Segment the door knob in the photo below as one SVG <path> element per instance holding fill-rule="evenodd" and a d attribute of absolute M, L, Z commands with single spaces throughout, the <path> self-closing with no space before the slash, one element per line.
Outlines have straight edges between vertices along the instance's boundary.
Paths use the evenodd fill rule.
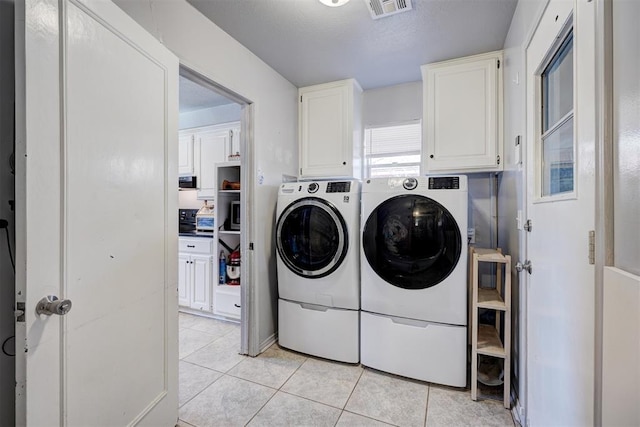
<path fill-rule="evenodd" d="M 532 274 L 532 265 L 530 260 L 525 260 L 524 264 L 520 262 L 517 262 L 515 266 L 516 269 L 519 273 L 525 270 L 530 274 Z"/>
<path fill-rule="evenodd" d="M 44 314 L 48 316 L 53 314 L 60 315 L 64 315 L 68 313 L 71 309 L 72 305 L 71 301 L 67 299 L 60 299 L 56 296 L 47 296 L 39 301 L 36 307 L 36 311 L 38 315 Z"/>

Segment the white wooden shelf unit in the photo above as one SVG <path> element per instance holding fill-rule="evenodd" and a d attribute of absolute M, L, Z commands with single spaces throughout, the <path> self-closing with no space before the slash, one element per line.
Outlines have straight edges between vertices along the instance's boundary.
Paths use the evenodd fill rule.
<path fill-rule="evenodd" d="M 471 257 L 470 274 L 472 297 L 471 315 L 472 343 L 471 357 L 472 361 L 471 372 L 471 396 L 474 401 L 478 399 L 478 356 L 481 355 L 503 359 L 503 399 L 505 408 L 510 409 L 510 377 L 511 345 L 511 256 L 502 254 L 501 249 L 488 249 L 471 247 Z M 480 278 L 480 263 L 495 263 L 495 288 L 483 287 Z M 481 309 L 495 310 L 495 325 L 479 324 L 477 312 Z M 505 313 L 502 323 L 500 313 Z"/>

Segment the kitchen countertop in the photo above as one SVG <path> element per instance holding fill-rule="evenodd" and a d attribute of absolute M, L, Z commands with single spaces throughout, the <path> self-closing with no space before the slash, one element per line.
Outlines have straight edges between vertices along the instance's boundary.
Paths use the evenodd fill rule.
<path fill-rule="evenodd" d="M 213 238 L 215 232 L 211 231 L 197 231 L 193 230 L 195 231 L 185 232 L 180 232 L 179 235 L 181 237 L 196 237 L 209 238 Z"/>

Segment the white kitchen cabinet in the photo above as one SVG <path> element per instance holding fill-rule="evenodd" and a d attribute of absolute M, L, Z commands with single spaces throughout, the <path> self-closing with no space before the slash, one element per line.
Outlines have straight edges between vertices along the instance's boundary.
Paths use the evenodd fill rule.
<path fill-rule="evenodd" d="M 224 161 L 230 160 L 228 156 L 235 155 L 239 155 L 241 152 L 240 142 L 241 128 L 240 121 L 231 125 L 228 131 L 229 137 L 229 144 L 224 146 L 229 148 L 227 152 L 227 156 Z"/>
<path fill-rule="evenodd" d="M 179 253 L 178 258 L 179 263 L 178 272 L 179 276 L 178 281 L 178 304 L 181 306 L 190 306 L 191 292 L 191 275 L 190 256 L 187 254 Z"/>
<path fill-rule="evenodd" d="M 210 311 L 212 306 L 211 295 L 213 258 L 212 256 L 192 255 L 190 260 L 191 264 L 192 280 L 193 281 L 192 290 L 190 301 L 190 307 L 199 310 Z"/>
<path fill-rule="evenodd" d="M 362 89 L 355 80 L 350 79 L 335 82 L 299 88 L 299 174 L 301 178 L 322 177 L 352 177 L 361 178 L 362 138 L 361 112 L 362 106 Z"/>
<path fill-rule="evenodd" d="M 220 315 L 236 319 L 240 319 L 241 315 L 241 307 L 240 303 L 241 299 L 239 286 L 233 286 L 223 285 L 216 288 L 216 298 L 215 302 L 214 313 Z"/>
<path fill-rule="evenodd" d="M 423 82 L 423 133 L 422 174 L 447 172 L 452 173 L 462 172 L 501 171 L 503 167 L 502 116 L 502 51 L 494 52 L 425 65 L 421 67 Z"/>
<path fill-rule="evenodd" d="M 187 238 L 179 237 L 179 268 L 178 297 L 179 305 L 193 309 L 208 312 L 212 312 L 213 306 L 212 282 L 213 278 L 213 243 L 211 238 Z"/>
<path fill-rule="evenodd" d="M 194 142 L 195 136 L 192 132 L 180 131 L 179 134 L 179 156 L 178 171 L 180 176 L 190 176 L 194 175 Z"/>
<path fill-rule="evenodd" d="M 214 200 L 216 191 L 215 168 L 215 163 L 226 162 L 231 154 L 240 153 L 240 122 L 231 122 L 215 125 L 181 130 L 179 134 L 179 171 L 180 175 L 195 175 L 197 179 L 197 200 Z"/>
<path fill-rule="evenodd" d="M 196 173 L 198 177 L 198 189 L 197 198 L 203 200 L 214 200 L 216 190 L 215 167 L 216 164 L 227 160 L 231 147 L 233 131 L 229 126 L 212 126 L 205 128 L 201 128 L 196 135 L 195 153 L 196 169 Z"/>

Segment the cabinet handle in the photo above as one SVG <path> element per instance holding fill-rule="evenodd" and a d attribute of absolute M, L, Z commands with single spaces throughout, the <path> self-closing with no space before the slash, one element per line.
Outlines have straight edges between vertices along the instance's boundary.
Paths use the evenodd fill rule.
<path fill-rule="evenodd" d="M 230 135 L 229 144 L 229 151 L 230 155 L 236 154 L 234 153 L 233 152 L 233 130 L 229 130 L 229 137 Z"/>
<path fill-rule="evenodd" d="M 188 248 L 195 248 L 195 245 L 187 245 Z"/>
<path fill-rule="evenodd" d="M 343 161 L 343 165 L 346 165 L 347 164 L 346 161 Z"/>
<path fill-rule="evenodd" d="M 433 153 L 431 156 L 430 154 L 430 158 L 433 159 L 434 157 Z"/>
<path fill-rule="evenodd" d="M 240 308 L 242 307 L 238 304 L 234 304 L 235 307 Z"/>

